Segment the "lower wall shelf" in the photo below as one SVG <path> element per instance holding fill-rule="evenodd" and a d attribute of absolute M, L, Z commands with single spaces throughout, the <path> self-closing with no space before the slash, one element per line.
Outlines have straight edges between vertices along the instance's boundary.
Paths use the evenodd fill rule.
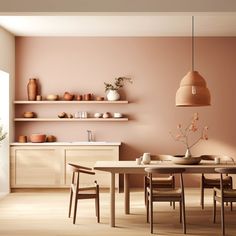
<path fill-rule="evenodd" d="M 121 122 L 128 121 L 128 118 L 82 118 L 78 119 L 72 118 L 38 118 L 15 118 L 14 121 L 25 122 L 30 122 L 28 121 L 37 122 L 35 121 L 42 122 L 76 122 L 110 122 L 108 121 L 115 122 Z"/>

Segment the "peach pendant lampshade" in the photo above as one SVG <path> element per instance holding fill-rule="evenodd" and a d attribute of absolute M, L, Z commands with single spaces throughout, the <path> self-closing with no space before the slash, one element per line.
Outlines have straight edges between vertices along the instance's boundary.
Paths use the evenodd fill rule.
<path fill-rule="evenodd" d="M 206 106 L 210 105 L 210 93 L 206 85 L 206 83 L 203 77 L 196 71 L 190 71 L 192 72 L 188 72 L 186 76 L 181 80 L 179 89 L 177 90 L 176 97 L 176 106 L 181 107 L 187 107 L 202 106 Z"/>
<path fill-rule="evenodd" d="M 210 105 L 210 99 L 211 101 L 210 93 L 207 87 L 206 81 L 205 80 L 198 72 L 194 70 L 194 18 L 192 15 L 192 71 L 188 72 L 181 81 L 179 89 L 177 90 L 176 97 L 176 106 L 179 107 L 189 107 L 206 106 Z"/>

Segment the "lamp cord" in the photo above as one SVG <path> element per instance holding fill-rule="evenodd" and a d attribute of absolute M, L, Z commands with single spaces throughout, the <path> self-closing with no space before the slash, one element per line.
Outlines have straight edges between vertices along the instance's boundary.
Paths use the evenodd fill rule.
<path fill-rule="evenodd" d="M 194 16 L 192 16 L 192 71 L 194 71 Z"/>

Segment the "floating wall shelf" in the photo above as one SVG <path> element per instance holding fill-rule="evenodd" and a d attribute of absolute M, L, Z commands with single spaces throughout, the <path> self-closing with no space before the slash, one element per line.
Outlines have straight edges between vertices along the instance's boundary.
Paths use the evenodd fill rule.
<path fill-rule="evenodd" d="M 128 118 L 83 118 L 78 119 L 74 118 L 40 118 L 15 118 L 14 121 L 21 122 L 30 122 L 28 121 L 37 122 L 50 122 L 48 121 L 57 122 L 94 122 L 110 122 L 108 121 L 115 122 L 121 122 L 128 121 Z"/>
<path fill-rule="evenodd" d="M 18 101 L 14 101 L 14 104 L 126 104 L 129 102 L 124 100 L 112 101 L 106 101 L 108 100 L 104 101 L 59 101 L 61 100 L 53 101 L 22 101 L 24 100 L 20 101 L 20 100 Z"/>

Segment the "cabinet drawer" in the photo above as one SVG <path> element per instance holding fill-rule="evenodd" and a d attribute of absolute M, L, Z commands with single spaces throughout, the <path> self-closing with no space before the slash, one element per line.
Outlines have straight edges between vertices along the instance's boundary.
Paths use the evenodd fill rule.
<path fill-rule="evenodd" d="M 12 170 L 12 180 L 11 182 L 13 186 L 18 187 L 42 186 L 48 187 L 49 186 L 58 186 L 62 184 L 63 178 L 61 177 L 63 169 L 62 163 L 60 160 L 55 149 L 35 149 L 31 150 L 27 149 L 20 149 L 15 151 L 14 159 L 13 164 L 14 168 Z"/>

